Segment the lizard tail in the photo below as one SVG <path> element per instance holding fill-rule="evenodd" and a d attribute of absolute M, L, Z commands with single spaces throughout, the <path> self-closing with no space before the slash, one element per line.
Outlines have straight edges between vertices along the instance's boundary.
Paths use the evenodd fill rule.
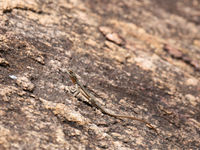
<path fill-rule="evenodd" d="M 105 108 L 102 107 L 98 102 L 91 99 L 90 99 L 93 104 L 99 109 L 100 109 L 102 113 L 106 114 L 112 117 L 121 118 L 125 118 L 135 120 L 143 123 L 147 125 L 152 129 L 158 134 L 158 132 L 155 127 L 154 127 L 149 123 L 146 121 L 142 119 L 137 118 L 133 116 L 129 116 L 125 115 L 115 114 L 109 111 Z"/>

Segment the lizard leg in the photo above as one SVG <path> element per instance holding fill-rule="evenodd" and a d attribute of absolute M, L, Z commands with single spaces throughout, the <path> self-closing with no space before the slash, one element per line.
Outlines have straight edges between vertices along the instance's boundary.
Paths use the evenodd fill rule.
<path fill-rule="evenodd" d="M 77 96 L 80 92 L 78 85 L 76 83 L 74 90 L 73 88 L 74 92 L 73 90 L 73 96 L 76 97 L 77 97 Z"/>
<path fill-rule="evenodd" d="M 65 86 L 64 90 L 68 93 L 71 93 L 71 90 L 69 86 Z"/>
<path fill-rule="evenodd" d="M 65 88 L 66 92 L 70 93 L 75 97 L 80 93 L 77 87 L 76 85 L 76 87 L 72 86 L 65 86 Z"/>

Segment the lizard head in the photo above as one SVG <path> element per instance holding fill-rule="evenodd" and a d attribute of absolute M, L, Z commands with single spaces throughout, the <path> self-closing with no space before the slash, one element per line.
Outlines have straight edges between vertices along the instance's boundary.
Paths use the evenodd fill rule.
<path fill-rule="evenodd" d="M 75 85 L 77 82 L 77 77 L 75 73 L 71 70 L 68 70 L 67 72 L 70 78 Z"/>

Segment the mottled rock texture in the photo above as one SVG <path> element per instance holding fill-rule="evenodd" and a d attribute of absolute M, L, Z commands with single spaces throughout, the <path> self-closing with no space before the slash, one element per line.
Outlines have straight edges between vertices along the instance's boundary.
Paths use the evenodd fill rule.
<path fill-rule="evenodd" d="M 84 149 L 114 149 L 118 150 L 139 149 L 198 149 L 200 145 L 200 6 L 200 0 L 194 0 L 104 0 L 0 0 L 0 150 L 7 150 L 24 149 L 28 150 L 43 149 L 53 150 Z M 158 135 L 142 123 L 126 119 L 121 120 L 107 116 L 91 106 L 86 102 L 78 100 L 64 90 L 66 85 L 72 85 L 67 75 L 63 71 L 67 68 L 71 68 L 80 76 L 83 84 L 92 90 L 106 107 L 117 113 L 132 115 L 147 120 L 158 129 Z"/>

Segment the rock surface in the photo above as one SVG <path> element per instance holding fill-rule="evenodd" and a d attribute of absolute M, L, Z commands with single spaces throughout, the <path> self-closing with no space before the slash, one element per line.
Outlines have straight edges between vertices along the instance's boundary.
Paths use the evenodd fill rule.
<path fill-rule="evenodd" d="M 165 1 L 153 0 L 114 0 L 110 1 L 98 0 L 56 0 L 2 0 L 0 4 L 0 134 L 0 149 L 4 150 L 25 149 L 57 149 L 61 150 L 68 149 L 117 149 L 121 150 L 136 149 L 198 149 L 200 144 L 200 13 L 200 0 L 169 0 Z M 65 92 L 65 86 L 72 84 L 67 75 L 60 70 L 71 68 L 81 77 L 81 81 L 96 93 L 106 107 L 117 113 L 132 115 L 150 121 L 158 130 L 158 135 L 142 123 L 126 119 L 122 120 L 110 117 L 93 108 L 86 102 L 80 101 Z"/>

